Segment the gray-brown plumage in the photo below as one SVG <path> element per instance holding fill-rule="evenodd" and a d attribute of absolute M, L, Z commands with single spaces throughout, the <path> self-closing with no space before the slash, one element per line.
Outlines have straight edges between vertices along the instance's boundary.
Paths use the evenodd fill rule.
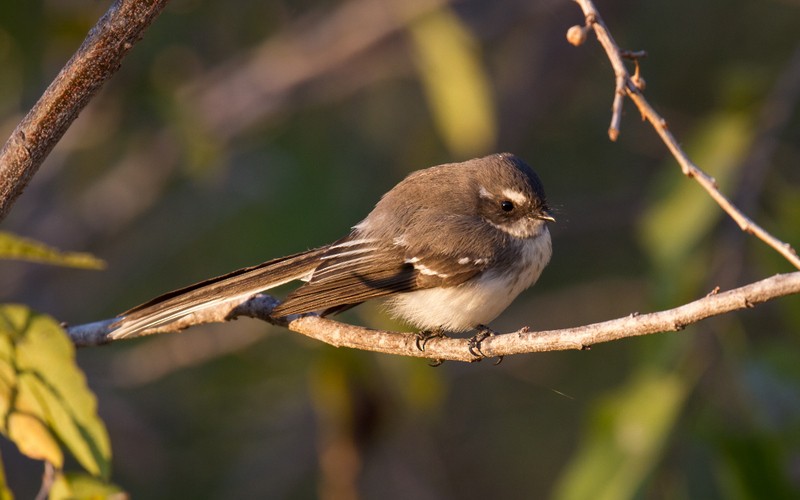
<path fill-rule="evenodd" d="M 493 319 L 525 288 L 535 282 L 551 255 L 550 237 L 545 222 L 553 220 L 549 215 L 541 182 L 532 169 L 514 155 L 503 153 L 459 163 L 441 165 L 413 173 L 384 195 L 372 212 L 345 237 L 329 245 L 240 270 L 162 295 L 123 314 L 111 338 L 138 336 L 151 328 L 172 323 L 191 313 L 223 303 L 242 301 L 259 292 L 296 280 L 306 280 L 305 284 L 292 291 L 272 313 L 276 317 L 312 312 L 328 314 L 347 309 L 372 298 L 387 297 L 390 311 L 420 328 L 464 331 Z"/>

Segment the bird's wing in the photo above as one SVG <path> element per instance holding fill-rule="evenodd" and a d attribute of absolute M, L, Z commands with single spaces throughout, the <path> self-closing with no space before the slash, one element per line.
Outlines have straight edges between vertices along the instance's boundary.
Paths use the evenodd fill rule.
<path fill-rule="evenodd" d="M 458 256 L 454 257 L 424 248 L 409 247 L 401 240 L 388 243 L 351 235 L 331 245 L 326 253 L 320 257 L 321 261 L 308 283 L 293 291 L 273 312 L 273 316 L 279 317 L 316 311 L 320 311 L 324 314 L 342 311 L 370 299 L 427 288 L 456 286 L 470 279 L 485 269 L 489 262 L 489 258 Z"/>
<path fill-rule="evenodd" d="M 319 262 L 319 257 L 327 251 L 328 247 L 323 247 L 269 261 L 259 265 L 241 269 L 164 294 L 121 314 L 121 318 L 115 325 L 115 329 L 109 335 L 112 339 L 129 338 L 145 334 L 148 330 L 175 322 L 189 315 L 224 303 L 241 301 L 259 292 L 276 287 L 291 281 L 309 277 Z"/>

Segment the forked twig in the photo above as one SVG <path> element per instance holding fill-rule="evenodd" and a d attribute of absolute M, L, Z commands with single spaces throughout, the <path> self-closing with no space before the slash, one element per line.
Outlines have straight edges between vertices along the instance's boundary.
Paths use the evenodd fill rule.
<path fill-rule="evenodd" d="M 668 128 L 666 120 L 658 114 L 646 99 L 642 93 L 644 87 L 643 80 L 639 74 L 638 58 L 642 56 L 644 52 L 629 52 L 620 50 L 591 0 L 576 0 L 585 15 L 585 26 L 573 26 L 567 33 L 568 40 L 574 45 L 580 45 L 585 41 L 588 30 L 592 29 L 605 50 L 614 71 L 616 85 L 609 136 L 612 141 L 616 140 L 619 134 L 623 99 L 626 95 L 637 107 L 643 116 L 653 127 L 681 166 L 683 174 L 697 181 L 723 210 L 738 224 L 742 231 L 754 235 L 785 257 L 791 264 L 800 270 L 800 259 L 792 246 L 776 238 L 744 214 L 723 195 L 717 187 L 715 179 L 696 166 L 682 149 Z M 636 62 L 636 73 L 631 77 L 623 58 L 633 58 Z"/>

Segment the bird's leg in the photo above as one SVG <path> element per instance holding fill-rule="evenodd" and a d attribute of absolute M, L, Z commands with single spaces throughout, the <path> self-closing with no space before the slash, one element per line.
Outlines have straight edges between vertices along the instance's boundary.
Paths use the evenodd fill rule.
<path fill-rule="evenodd" d="M 485 325 L 477 325 L 476 327 L 477 333 L 468 340 L 468 350 L 473 355 L 480 358 L 485 358 L 486 356 L 481 350 L 481 342 L 489 337 L 495 336 L 497 333 Z M 503 356 L 500 356 L 495 364 L 496 365 L 503 361 Z"/>
<path fill-rule="evenodd" d="M 426 345 L 428 341 L 434 338 L 448 338 L 445 334 L 443 329 L 439 328 L 432 330 L 427 330 L 418 332 L 415 334 L 416 340 L 416 346 L 420 351 L 424 351 Z"/>

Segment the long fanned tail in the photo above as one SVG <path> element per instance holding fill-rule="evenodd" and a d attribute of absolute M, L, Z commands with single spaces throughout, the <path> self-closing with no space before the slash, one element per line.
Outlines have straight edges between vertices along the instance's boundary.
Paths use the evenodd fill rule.
<path fill-rule="evenodd" d="M 292 281 L 309 277 L 318 264 L 320 256 L 328 250 L 329 245 L 297 254 L 268 261 L 259 265 L 241 269 L 164 294 L 121 314 L 121 318 L 115 325 L 115 329 L 108 336 L 113 339 L 130 338 L 146 334 L 150 330 L 176 322 L 189 315 L 226 303 L 240 302 L 255 294 Z"/>

